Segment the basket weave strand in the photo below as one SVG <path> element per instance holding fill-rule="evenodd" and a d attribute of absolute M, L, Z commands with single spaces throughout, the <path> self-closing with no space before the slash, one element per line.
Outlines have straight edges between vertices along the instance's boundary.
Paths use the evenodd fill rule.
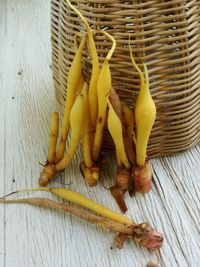
<path fill-rule="evenodd" d="M 133 108 L 139 89 L 139 76 L 132 67 L 129 53 L 128 40 L 131 36 L 131 44 L 137 64 L 141 67 L 144 62 L 148 67 L 150 79 L 150 89 L 157 108 L 157 118 L 149 141 L 148 152 L 151 157 L 181 151 L 189 148 L 200 142 L 200 0 L 173 0 L 169 1 L 151 0 L 144 1 L 140 0 L 127 1 L 119 0 L 80 0 L 72 2 L 85 17 L 94 30 L 104 29 L 114 36 L 117 42 L 116 50 L 111 60 L 112 84 L 122 99 Z M 51 0 L 52 62 L 52 68 L 57 97 L 63 106 L 66 94 L 67 74 L 75 53 L 73 42 L 74 35 L 85 31 L 83 24 L 74 12 L 68 8 L 65 0 Z M 112 45 L 100 34 L 96 34 L 95 39 L 101 62 Z M 91 60 L 88 55 L 89 51 L 85 50 L 83 60 L 85 74 L 88 79 L 91 72 Z M 104 139 L 104 146 L 109 147 L 113 145 L 107 133 Z"/>

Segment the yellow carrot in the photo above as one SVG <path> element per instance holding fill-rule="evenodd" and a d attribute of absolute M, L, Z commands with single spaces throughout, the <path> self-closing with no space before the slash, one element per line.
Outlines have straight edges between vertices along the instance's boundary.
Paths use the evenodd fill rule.
<path fill-rule="evenodd" d="M 50 132 L 49 142 L 48 155 L 48 163 L 53 163 L 55 158 L 56 152 L 56 148 L 58 135 L 59 129 L 59 117 L 57 112 L 54 112 L 52 116 L 52 124 Z"/>
<path fill-rule="evenodd" d="M 83 154 L 85 166 L 88 168 L 91 168 L 93 164 L 91 156 L 91 149 L 90 144 L 91 146 L 90 137 L 90 130 L 89 113 L 88 96 L 88 87 L 87 83 L 84 83 L 82 94 L 84 98 L 84 119 L 82 133 L 82 140 Z"/>
<path fill-rule="evenodd" d="M 82 142 L 83 154 L 84 162 L 82 162 L 80 166 L 81 170 L 86 182 L 89 186 L 95 186 L 97 183 L 99 176 L 100 171 L 98 166 L 92 161 L 91 152 L 91 130 L 89 118 L 89 114 L 88 95 L 88 86 L 86 82 L 83 88 L 82 92 L 84 99 L 84 120 L 82 132 Z"/>
<path fill-rule="evenodd" d="M 82 67 L 82 60 L 81 62 L 82 56 L 82 51 L 85 44 L 86 37 L 84 36 L 78 49 L 76 53 L 73 61 L 68 74 L 67 87 L 67 93 L 65 106 L 63 118 L 62 123 L 61 134 L 61 138 L 56 155 L 56 159 L 57 163 L 60 159 L 62 159 L 64 154 L 66 143 L 67 136 L 69 129 L 70 125 L 70 121 L 69 116 L 70 118 L 70 112 L 75 100 L 79 82 L 81 77 Z"/>
<path fill-rule="evenodd" d="M 112 46 L 103 63 L 99 76 L 97 85 L 98 103 L 98 113 L 95 132 L 94 141 L 92 149 L 92 160 L 97 161 L 99 156 L 102 140 L 103 135 L 103 131 L 105 124 L 107 112 L 107 97 L 110 91 L 112 82 L 111 81 L 111 76 L 109 64 L 109 61 L 111 58 L 116 46 L 116 42 L 114 38 L 111 35 L 104 31 L 102 31 L 106 36 L 108 38 L 112 41 Z"/>
<path fill-rule="evenodd" d="M 16 193 L 24 192 L 39 191 L 41 190 L 50 192 L 60 197 L 61 198 L 71 202 L 75 204 L 88 209 L 100 215 L 105 218 L 107 218 L 120 223 L 132 225 L 135 224 L 131 219 L 123 215 L 103 206 L 104 205 L 99 204 L 92 200 L 78 193 L 65 188 L 57 188 L 37 187 L 39 188 L 34 188 L 19 190 L 14 192 L 8 195 L 10 195 Z"/>
<path fill-rule="evenodd" d="M 69 0 L 66 0 L 66 1 L 69 6 L 79 17 L 85 26 L 88 34 L 89 43 L 89 47 L 91 55 L 92 61 L 92 71 L 91 78 L 89 86 L 89 101 L 90 119 L 92 128 L 96 128 L 95 127 L 97 116 L 97 84 L 99 73 L 99 62 L 95 44 L 93 37 L 92 31 L 87 21 L 86 20 L 77 8 L 73 6 Z"/>
<path fill-rule="evenodd" d="M 142 166 L 145 164 L 147 147 L 148 142 L 151 131 L 152 128 L 156 117 L 156 107 L 150 93 L 149 86 L 148 70 L 145 64 L 144 65 L 145 78 L 141 71 L 136 64 L 134 60 L 131 47 L 130 48 L 130 53 L 133 66 L 135 67 L 138 72 L 140 76 L 140 90 L 139 95 L 136 102 L 135 109 L 135 113 L 136 135 L 136 159 L 137 165 Z"/>
<path fill-rule="evenodd" d="M 52 193 L 57 195 L 62 198 L 81 206 L 89 209 L 106 218 L 112 219 L 112 220 L 126 224 L 133 224 L 133 221 L 130 219 L 101 205 L 82 195 L 78 193 L 70 191 L 71 190 L 66 189 L 54 188 L 55 189 L 51 189 L 51 191 Z"/>
<path fill-rule="evenodd" d="M 91 30 L 90 32 L 89 30 L 88 35 L 89 41 L 91 54 L 92 60 L 92 71 L 91 78 L 89 86 L 89 103 L 90 117 L 91 125 L 92 129 L 95 129 L 96 122 L 98 110 L 97 108 L 98 104 L 97 97 L 97 83 L 99 75 L 99 64 L 98 57 L 95 44 L 93 38 Z"/>
<path fill-rule="evenodd" d="M 141 90 L 138 98 L 136 103 L 135 110 L 136 133 L 136 161 L 138 165 L 142 166 L 145 164 L 147 147 L 148 142 L 151 131 L 156 117 L 156 108 L 153 100 L 150 93 L 149 89 L 149 85 L 145 82 L 145 86 L 141 88 Z M 147 70 L 145 66 L 144 69 L 147 74 Z"/>
<path fill-rule="evenodd" d="M 67 153 L 62 159 L 62 160 L 57 163 L 55 167 L 56 169 L 56 171 L 60 171 L 64 170 L 67 165 L 68 165 L 75 153 L 81 136 L 82 127 L 84 118 L 84 102 L 83 95 L 79 95 L 76 100 L 71 110 L 70 116 L 71 136 L 69 147 Z"/>
<path fill-rule="evenodd" d="M 97 120 L 95 133 L 93 146 L 92 149 L 92 157 L 94 161 L 97 161 L 99 156 L 102 140 L 103 135 L 103 131 L 106 119 L 107 101 L 107 97 L 109 93 L 109 91 L 111 87 L 111 76 L 110 71 L 109 64 L 108 60 L 105 60 L 103 64 L 100 72 L 97 86 L 98 98 L 98 116 Z"/>
<path fill-rule="evenodd" d="M 123 140 L 122 127 L 122 126 L 121 122 L 119 118 L 116 114 L 109 100 L 107 98 L 109 110 L 108 115 L 108 129 L 111 135 L 115 145 L 116 149 L 117 159 L 121 161 L 128 170 L 131 167 L 126 154 Z M 119 167 L 120 166 L 120 162 L 118 162 Z"/>

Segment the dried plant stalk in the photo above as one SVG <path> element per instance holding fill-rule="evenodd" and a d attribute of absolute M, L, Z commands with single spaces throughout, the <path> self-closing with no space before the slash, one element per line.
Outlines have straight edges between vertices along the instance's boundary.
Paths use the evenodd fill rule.
<path fill-rule="evenodd" d="M 22 203 L 26 204 L 33 205 L 45 208 L 49 208 L 58 210 L 62 210 L 91 223 L 102 227 L 115 232 L 125 234 L 129 238 L 134 239 L 138 244 L 147 248 L 161 248 L 163 241 L 163 236 L 158 231 L 153 229 L 151 226 L 146 223 L 129 225 L 116 222 L 109 219 L 104 218 L 94 214 L 86 210 L 85 210 L 64 204 L 59 203 L 46 198 L 25 198 L 27 199 L 8 200 L 0 199 L 0 203 Z"/>

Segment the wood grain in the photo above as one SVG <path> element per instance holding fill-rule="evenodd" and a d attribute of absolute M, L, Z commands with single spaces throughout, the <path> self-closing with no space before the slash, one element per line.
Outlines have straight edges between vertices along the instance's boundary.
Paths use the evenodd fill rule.
<path fill-rule="evenodd" d="M 31 1 L 21 0 L 0 1 L 0 120 L 1 124 L 0 137 L 0 195 L 4 194 L 19 188 L 37 186 L 40 169 L 39 162 L 45 162 L 47 152 L 48 136 L 51 114 L 55 110 L 60 110 L 55 98 L 50 65 L 50 0 L 35 0 Z M 41 267 L 82 266 L 129 266 L 142 267 L 150 260 L 157 262 L 158 254 L 154 251 L 148 251 L 137 246 L 132 241 L 126 242 L 122 250 L 117 250 L 113 245 L 113 234 L 102 230 L 70 216 L 59 212 L 20 205 L 0 205 L 0 266 L 8 267 L 37 266 Z M 127 194 L 126 199 L 129 209 L 128 214 L 138 222 L 147 221 L 151 223 L 165 234 L 165 242 L 160 252 L 161 266 L 171 267 L 182 266 L 198 267 L 200 260 L 199 224 L 200 212 L 200 179 L 200 147 L 198 146 L 190 151 L 172 156 L 153 160 L 154 180 L 152 191 L 146 195 L 137 194 L 131 199 Z M 80 174 L 78 166 L 82 156 L 79 150 L 76 156 L 68 168 L 57 180 L 53 182 L 51 186 L 66 186 L 116 210 L 118 209 L 109 192 L 104 189 L 103 185 L 107 187 L 114 183 L 114 174 L 115 168 L 113 156 L 109 154 L 110 169 L 107 165 L 99 185 L 95 188 L 90 188 L 86 186 Z M 33 193 L 37 195 L 53 196 L 46 193 Z"/>

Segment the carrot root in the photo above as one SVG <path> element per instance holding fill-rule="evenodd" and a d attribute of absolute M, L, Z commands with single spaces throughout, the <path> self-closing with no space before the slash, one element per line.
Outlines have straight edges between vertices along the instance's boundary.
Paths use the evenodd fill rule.
<path fill-rule="evenodd" d="M 92 187 L 92 186 L 96 186 L 99 178 L 100 173 L 100 169 L 99 168 L 96 164 L 90 167 L 86 167 L 85 163 L 83 161 L 80 165 L 81 172 L 87 184 Z"/>
<path fill-rule="evenodd" d="M 111 193 L 113 197 L 117 203 L 120 209 L 124 214 L 128 209 L 125 202 L 123 198 L 124 192 L 119 186 L 115 185 L 111 187 L 110 190 Z"/>
<path fill-rule="evenodd" d="M 0 203 L 21 203 L 26 204 L 33 205 L 45 208 L 49 208 L 58 210 L 62 210 L 91 223 L 102 227 L 115 232 L 124 234 L 128 237 L 133 239 L 140 245 L 150 249 L 155 248 L 161 248 L 163 241 L 163 235 L 146 223 L 129 225 L 120 223 L 91 213 L 89 211 L 78 208 L 72 206 L 59 203 L 46 198 L 25 198 L 27 199 L 8 200 L 0 199 Z"/>
<path fill-rule="evenodd" d="M 137 192 L 146 193 L 150 191 L 152 178 L 152 170 L 151 165 L 149 161 L 146 161 L 144 166 L 136 166 L 136 168 L 134 170 L 134 190 Z"/>
<path fill-rule="evenodd" d="M 119 167 L 118 166 L 116 177 L 116 184 L 110 188 L 110 191 L 112 195 L 113 196 L 122 212 L 125 213 L 128 209 L 124 200 L 124 198 L 123 198 L 126 191 L 129 190 L 131 183 L 131 175 L 130 170 L 123 166 Z"/>
<path fill-rule="evenodd" d="M 50 131 L 49 139 L 48 156 L 48 162 L 52 164 L 54 161 L 56 153 L 57 140 L 59 131 L 59 116 L 57 112 L 53 112 L 52 117 L 52 125 Z"/>
<path fill-rule="evenodd" d="M 114 240 L 115 242 L 116 247 L 119 249 L 121 249 L 123 247 L 124 243 L 127 238 L 127 235 L 123 233 L 118 233 L 120 234 L 117 234 Z"/>
<path fill-rule="evenodd" d="M 54 179 L 58 172 L 57 172 L 54 164 L 49 164 L 45 166 L 40 174 L 39 181 L 39 185 L 42 186 L 47 186 L 49 182 L 53 179 Z"/>
<path fill-rule="evenodd" d="M 126 191 L 129 189 L 130 185 L 131 175 L 130 170 L 129 170 L 123 166 L 122 167 L 118 167 L 117 172 L 116 181 L 117 179 L 117 184 L 121 190 Z"/>

